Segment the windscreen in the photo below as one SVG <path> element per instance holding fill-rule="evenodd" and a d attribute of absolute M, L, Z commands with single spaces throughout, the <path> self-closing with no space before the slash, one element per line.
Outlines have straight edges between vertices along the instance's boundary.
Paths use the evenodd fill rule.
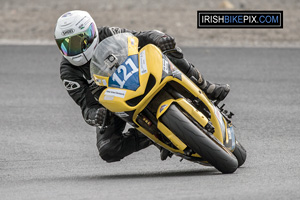
<path fill-rule="evenodd" d="M 100 76 L 104 76 L 108 77 L 112 75 L 116 69 L 118 65 L 122 64 L 126 59 L 128 56 L 128 37 L 133 36 L 131 33 L 120 33 L 107 38 L 101 41 L 98 45 L 95 51 L 91 61 L 90 67 L 91 75 L 95 74 Z"/>

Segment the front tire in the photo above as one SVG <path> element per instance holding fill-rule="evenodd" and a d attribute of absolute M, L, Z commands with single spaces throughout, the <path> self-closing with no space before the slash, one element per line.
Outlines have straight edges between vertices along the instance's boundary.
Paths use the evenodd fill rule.
<path fill-rule="evenodd" d="M 173 104 L 169 108 L 164 114 L 161 118 L 161 121 L 181 140 L 189 147 L 210 163 L 210 164 L 223 173 L 231 173 L 235 172 L 238 167 L 238 162 L 235 156 L 229 151 L 220 143 L 211 138 L 207 135 L 194 124 Z"/>

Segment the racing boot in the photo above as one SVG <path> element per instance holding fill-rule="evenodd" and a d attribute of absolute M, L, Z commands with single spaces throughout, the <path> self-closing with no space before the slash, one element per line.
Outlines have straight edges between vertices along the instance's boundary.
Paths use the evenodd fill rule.
<path fill-rule="evenodd" d="M 228 84 L 214 84 L 204 79 L 200 72 L 199 72 L 197 68 L 196 68 L 184 58 L 182 51 L 179 47 L 175 47 L 177 48 L 170 50 L 165 53 L 172 62 L 188 77 L 205 93 L 210 100 L 216 100 L 221 101 L 225 99 L 230 90 L 230 88 Z"/>
<path fill-rule="evenodd" d="M 166 160 L 169 156 L 171 158 L 173 155 L 173 153 L 172 153 L 166 149 L 162 147 L 160 149 L 160 156 L 162 161 Z"/>
<path fill-rule="evenodd" d="M 203 76 L 198 71 L 199 75 L 196 84 L 207 96 L 210 100 L 216 100 L 221 101 L 225 99 L 225 98 L 228 94 L 230 90 L 230 86 L 227 84 L 217 84 L 211 83 L 203 78 Z M 196 69 L 195 69 L 195 70 L 199 71 Z"/>

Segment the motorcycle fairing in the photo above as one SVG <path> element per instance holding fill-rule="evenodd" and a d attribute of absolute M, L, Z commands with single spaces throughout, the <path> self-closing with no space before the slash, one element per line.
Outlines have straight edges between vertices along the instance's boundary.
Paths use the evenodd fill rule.
<path fill-rule="evenodd" d="M 124 116 L 122 112 L 131 113 L 131 121 L 127 119 L 128 122 L 135 125 L 137 129 L 145 134 L 149 138 L 159 145 L 167 149 L 176 154 L 180 154 L 184 155 L 185 144 L 181 141 L 166 127 L 159 121 L 159 117 L 167 110 L 172 103 L 176 103 L 184 110 L 195 119 L 204 127 L 207 124 L 208 120 L 205 116 L 184 99 L 171 100 L 168 102 L 164 102 L 158 107 L 157 116 L 157 128 L 174 144 L 176 148 L 170 146 L 161 141 L 152 133 L 146 128 L 141 126 L 137 121 L 138 116 L 145 108 L 158 92 L 169 82 L 173 81 L 178 83 L 188 90 L 193 95 L 201 100 L 207 107 L 212 115 L 210 119 L 215 129 L 214 136 L 216 138 L 222 143 L 224 143 L 224 138 L 219 120 L 216 116 L 213 104 L 208 100 L 203 92 L 187 77 L 183 74 L 171 62 L 166 64 L 166 60 L 161 52 L 156 46 L 150 44 L 143 47 L 137 54 L 137 46 L 132 46 L 132 50 L 128 51 L 128 57 L 135 55 L 138 57 L 139 62 L 139 73 L 133 73 L 136 77 L 138 74 L 139 86 L 135 91 L 128 88 L 122 88 L 118 87 L 114 88 L 110 85 L 111 77 L 106 77 L 94 75 L 95 80 L 98 85 L 105 86 L 109 86 L 102 93 L 99 98 L 100 103 L 111 111 L 120 113 Z M 150 90 L 146 90 L 149 79 L 150 76 L 154 77 L 155 82 Z M 142 96 L 139 102 L 133 105 L 129 105 L 127 101 Z M 132 42 L 132 38 L 128 38 L 128 43 L 135 45 L 138 43 L 136 42 Z M 201 157 L 197 154 L 193 154 L 192 157 Z M 224 126 L 227 127 L 227 123 L 224 119 Z M 227 133 L 228 129 L 226 127 L 226 138 L 228 138 Z M 112 93 L 116 95 L 111 96 Z"/>

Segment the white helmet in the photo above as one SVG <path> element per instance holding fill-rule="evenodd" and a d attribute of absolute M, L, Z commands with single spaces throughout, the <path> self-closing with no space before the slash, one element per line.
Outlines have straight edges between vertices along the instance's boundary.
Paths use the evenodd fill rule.
<path fill-rule="evenodd" d="M 84 11 L 77 10 L 71 11 L 64 14 L 57 20 L 55 31 L 55 39 L 59 49 L 64 57 L 72 64 L 76 66 L 80 66 L 86 64 L 92 57 L 94 50 L 99 42 L 98 31 L 97 27 L 94 21 L 88 12 Z"/>

